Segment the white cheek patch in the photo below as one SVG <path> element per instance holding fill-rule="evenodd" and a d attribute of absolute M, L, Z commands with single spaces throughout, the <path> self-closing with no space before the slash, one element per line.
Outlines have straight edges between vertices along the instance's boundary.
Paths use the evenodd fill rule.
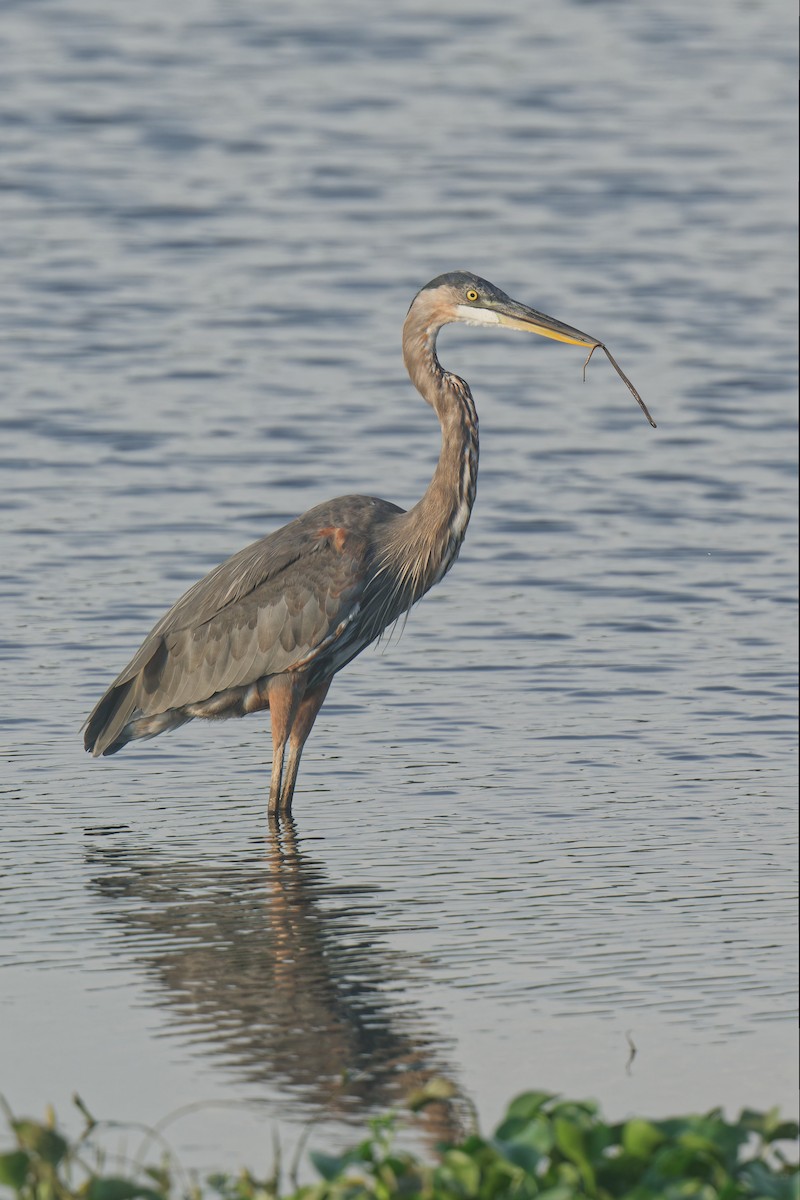
<path fill-rule="evenodd" d="M 484 308 L 474 307 L 466 305 L 456 305 L 455 310 L 457 320 L 472 326 L 490 326 L 500 324 L 500 319 L 498 313 Z"/>

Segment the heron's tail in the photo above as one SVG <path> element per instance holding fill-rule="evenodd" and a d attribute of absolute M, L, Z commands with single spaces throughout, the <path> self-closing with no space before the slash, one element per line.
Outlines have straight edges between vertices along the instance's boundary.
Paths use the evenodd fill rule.
<path fill-rule="evenodd" d="M 131 740 L 156 737 L 159 733 L 180 726 L 193 718 L 184 708 L 175 708 L 153 714 L 144 713 L 139 701 L 140 691 L 140 675 L 132 679 L 112 685 L 98 703 L 85 723 L 84 748 L 95 757 L 115 754 Z"/>
<path fill-rule="evenodd" d="M 134 679 L 121 684 L 112 685 L 94 708 L 85 724 L 84 741 L 85 749 L 94 756 L 115 754 L 132 738 L 126 729 L 136 709 L 134 695 Z"/>

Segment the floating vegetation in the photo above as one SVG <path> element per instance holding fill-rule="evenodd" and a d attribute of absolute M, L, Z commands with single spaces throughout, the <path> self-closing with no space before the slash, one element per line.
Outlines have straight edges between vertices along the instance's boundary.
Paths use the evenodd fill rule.
<path fill-rule="evenodd" d="M 410 1102 L 411 1116 L 390 1113 L 369 1121 L 368 1133 L 358 1144 L 338 1155 L 311 1151 L 308 1155 L 320 1181 L 299 1186 L 296 1163 L 286 1186 L 282 1184 L 279 1153 L 273 1177 L 259 1180 L 246 1170 L 236 1175 L 218 1174 L 201 1181 L 186 1172 L 155 1131 L 145 1131 L 147 1144 L 159 1147 L 157 1164 L 139 1156 L 116 1161 L 103 1146 L 109 1131 L 132 1128 L 94 1119 L 80 1099 L 75 1098 L 86 1125 L 74 1140 L 59 1130 L 52 1113 L 42 1122 L 19 1118 L 5 1109 L 13 1147 L 0 1155 L 0 1187 L 22 1200 L 384 1200 L 405 1197 L 423 1200 L 615 1200 L 758 1200 L 797 1200 L 799 1168 L 785 1157 L 783 1143 L 797 1141 L 798 1125 L 782 1120 L 776 1110 L 765 1113 L 745 1109 L 736 1121 L 727 1121 L 718 1108 L 702 1115 L 656 1120 L 632 1118 L 622 1122 L 606 1122 L 595 1103 L 569 1101 L 544 1091 L 530 1091 L 515 1099 L 492 1137 L 473 1131 L 457 1144 L 440 1146 L 434 1162 L 397 1146 L 397 1135 L 422 1109 L 451 1100 L 455 1089 L 443 1080 L 432 1080 Z"/>

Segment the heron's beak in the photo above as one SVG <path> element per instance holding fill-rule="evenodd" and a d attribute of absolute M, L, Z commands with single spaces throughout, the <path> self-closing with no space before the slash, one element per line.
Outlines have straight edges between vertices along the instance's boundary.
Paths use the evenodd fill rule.
<path fill-rule="evenodd" d="M 470 325 L 499 326 L 531 332 L 564 343 L 581 346 L 589 349 L 589 354 L 584 365 L 584 372 L 595 350 L 602 349 L 612 365 L 637 401 L 649 423 L 655 428 L 656 424 L 639 393 L 613 357 L 605 344 L 597 339 L 540 312 L 519 303 L 504 295 L 495 293 L 494 297 L 482 306 L 458 304 L 449 319 L 462 321 Z"/>
<path fill-rule="evenodd" d="M 589 354 L 584 365 L 584 371 L 595 349 L 601 348 L 636 400 L 651 426 L 655 428 L 656 424 L 640 394 L 619 366 L 604 343 L 572 327 L 505 297 L 490 307 L 482 310 L 484 314 L 483 323 L 501 325 L 509 328 L 532 332 L 551 339 L 588 348 Z"/>
<path fill-rule="evenodd" d="M 588 348 L 594 348 L 603 345 L 598 340 L 574 328 L 544 314 L 514 301 L 509 301 L 494 309 L 499 324 L 509 328 L 532 332 L 551 339 Z"/>

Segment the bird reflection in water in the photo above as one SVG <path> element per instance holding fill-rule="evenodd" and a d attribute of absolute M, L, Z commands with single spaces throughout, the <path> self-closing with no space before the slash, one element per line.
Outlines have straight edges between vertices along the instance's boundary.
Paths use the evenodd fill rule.
<path fill-rule="evenodd" d="M 168 1027 L 183 1042 L 213 1057 L 237 1082 L 268 1087 L 267 1099 L 279 1100 L 283 1114 L 304 1118 L 363 1118 L 366 1113 L 402 1103 L 433 1078 L 450 1077 L 443 1039 L 425 1014 L 413 1007 L 414 963 L 409 957 L 380 944 L 366 919 L 377 902 L 375 887 L 331 884 L 323 868 L 300 849 L 292 820 L 270 823 L 264 864 L 263 852 L 232 866 L 230 861 L 167 860 L 159 850 L 97 845 L 88 856 L 91 867 L 100 869 L 90 885 L 105 898 L 104 914 L 114 922 L 129 960 L 158 983 L 154 1005 L 170 1014 Z M 464 1103 L 456 1099 L 428 1106 L 423 1115 L 425 1133 L 438 1141 L 452 1139 L 463 1130 Z"/>

